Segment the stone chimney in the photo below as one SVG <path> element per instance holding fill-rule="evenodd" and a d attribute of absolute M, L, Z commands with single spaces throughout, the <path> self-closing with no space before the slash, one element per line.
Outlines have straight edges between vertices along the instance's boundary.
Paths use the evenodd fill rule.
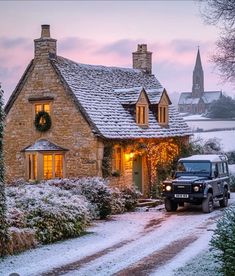
<path fill-rule="evenodd" d="M 49 54 L 52 56 L 56 56 L 56 39 L 52 39 L 50 36 L 50 25 L 42 25 L 41 28 L 41 36 L 39 39 L 35 39 L 34 41 L 35 49 L 35 59 L 41 59 L 45 57 L 48 58 Z"/>
<path fill-rule="evenodd" d="M 139 69 L 148 74 L 151 74 L 152 72 L 152 52 L 147 51 L 147 44 L 138 44 L 138 46 L 137 51 L 132 53 L 133 61 L 133 68 L 135 69 Z"/>

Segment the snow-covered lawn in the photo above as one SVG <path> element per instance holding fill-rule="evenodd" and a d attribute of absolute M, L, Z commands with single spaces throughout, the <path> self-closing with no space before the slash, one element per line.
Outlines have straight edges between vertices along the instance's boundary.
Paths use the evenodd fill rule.
<path fill-rule="evenodd" d="M 116 273 L 120 275 L 136 275 L 132 273 L 136 271 L 143 273 L 140 275 L 148 275 L 152 273 L 155 275 L 174 275 L 174 270 L 182 266 L 191 259 L 196 258 L 197 254 L 208 248 L 208 243 L 212 234 L 212 230 L 215 226 L 215 221 L 220 217 L 222 213 L 220 208 L 216 208 L 215 212 L 208 214 L 202 214 L 200 206 L 180 208 L 177 212 L 171 213 L 167 213 L 163 210 L 158 208 L 149 210 L 149 212 L 145 212 L 141 211 L 112 216 L 108 221 L 97 221 L 88 230 L 88 234 L 81 237 L 50 245 L 40 247 L 18 255 L 8 257 L 0 262 L 0 275 L 6 276 L 13 272 L 18 273 L 22 276 L 31 275 L 58 275 L 112 275 Z M 233 194 L 230 204 L 235 202 L 235 198 Z M 144 274 L 146 267 L 152 269 Z M 159 263 L 159 258 L 162 259 Z"/>
<path fill-rule="evenodd" d="M 203 140 L 207 140 L 211 138 L 218 138 L 220 141 L 224 152 L 228 152 L 235 151 L 235 130 L 232 130 L 228 131 L 218 131 L 206 132 L 202 132 L 194 133 L 194 137 L 197 139 L 198 138 L 202 138 Z"/>
<path fill-rule="evenodd" d="M 204 117 L 201 115 L 200 114 L 188 115 L 184 113 L 181 113 L 182 117 L 183 115 L 184 120 L 188 121 L 189 120 L 208 120 L 208 118 Z"/>

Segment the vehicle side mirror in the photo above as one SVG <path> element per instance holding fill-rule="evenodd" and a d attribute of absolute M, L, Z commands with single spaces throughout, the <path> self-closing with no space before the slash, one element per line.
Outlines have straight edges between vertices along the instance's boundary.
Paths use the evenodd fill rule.
<path fill-rule="evenodd" d="M 175 178 L 175 174 L 176 172 L 177 171 L 173 170 L 171 172 L 171 177 L 174 178 Z"/>
<path fill-rule="evenodd" d="M 216 177 L 217 179 L 218 175 L 218 171 L 214 171 L 214 177 Z"/>

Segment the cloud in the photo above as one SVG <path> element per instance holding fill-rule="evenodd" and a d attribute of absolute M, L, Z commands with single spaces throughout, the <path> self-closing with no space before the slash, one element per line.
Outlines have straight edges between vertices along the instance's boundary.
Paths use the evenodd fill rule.
<path fill-rule="evenodd" d="M 113 54 L 122 56 L 129 56 L 131 52 L 132 52 L 136 49 L 136 45 L 138 44 L 136 40 L 124 39 L 123 39 L 105 45 L 99 48 L 95 53 L 96 54 L 102 55 L 107 54 Z"/>
<path fill-rule="evenodd" d="M 87 49 L 95 48 L 95 41 L 94 41 L 90 39 L 85 39 L 77 37 L 67 37 L 65 38 L 60 40 L 58 44 L 59 49 L 63 52 L 65 52 L 75 50 L 77 51 Z"/>
<path fill-rule="evenodd" d="M 0 37 L 0 48 L 9 49 L 21 47 L 26 48 L 31 44 L 29 39 L 22 37 L 14 38 L 14 39 L 6 37 Z"/>

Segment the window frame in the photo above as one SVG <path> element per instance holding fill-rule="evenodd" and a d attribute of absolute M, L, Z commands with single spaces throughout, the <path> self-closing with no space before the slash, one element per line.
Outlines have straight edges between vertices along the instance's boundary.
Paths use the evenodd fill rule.
<path fill-rule="evenodd" d="M 37 105 L 41 105 L 43 107 L 40 111 L 46 111 L 51 117 L 52 106 L 51 101 L 37 101 L 33 103 L 33 113 L 35 118 L 36 115 L 39 111 L 37 113 L 36 111 L 36 107 Z M 49 107 L 49 112 L 44 109 L 44 105 L 48 105 Z"/>
<path fill-rule="evenodd" d="M 169 106 L 167 105 L 163 105 L 161 103 L 158 107 L 158 123 L 161 125 L 168 125 L 169 123 Z"/>
<path fill-rule="evenodd" d="M 137 125 L 142 126 L 148 126 L 149 120 L 148 122 L 149 116 L 149 108 L 148 104 L 143 104 L 138 103 L 136 106 L 136 121 Z M 142 113 L 141 115 L 141 111 L 142 109 Z M 142 119 L 141 117 L 142 114 Z"/>
<path fill-rule="evenodd" d="M 112 157 L 112 173 L 117 173 L 122 174 L 123 172 L 123 164 L 124 166 L 123 157 L 123 150 L 121 146 L 116 146 L 113 148 Z M 120 156 L 117 159 L 117 157 L 119 154 Z M 120 150 L 120 152 L 116 152 L 119 150 Z"/>
<path fill-rule="evenodd" d="M 61 151 L 31 151 L 33 152 L 28 152 L 26 155 L 26 171 L 27 179 L 31 181 L 44 180 L 52 179 L 57 178 L 64 178 L 66 174 L 65 167 L 66 160 L 65 157 L 65 152 Z M 52 177 L 50 178 L 46 178 L 44 172 L 44 156 L 46 156 L 47 155 L 51 155 L 52 157 Z M 58 155 L 62 157 L 62 172 L 61 176 L 56 176 L 56 167 L 55 169 L 56 163 L 55 157 Z M 33 173 L 33 167 L 32 156 L 35 156 L 36 166 L 36 167 Z M 33 176 L 34 174 L 34 177 L 30 177 Z"/>

